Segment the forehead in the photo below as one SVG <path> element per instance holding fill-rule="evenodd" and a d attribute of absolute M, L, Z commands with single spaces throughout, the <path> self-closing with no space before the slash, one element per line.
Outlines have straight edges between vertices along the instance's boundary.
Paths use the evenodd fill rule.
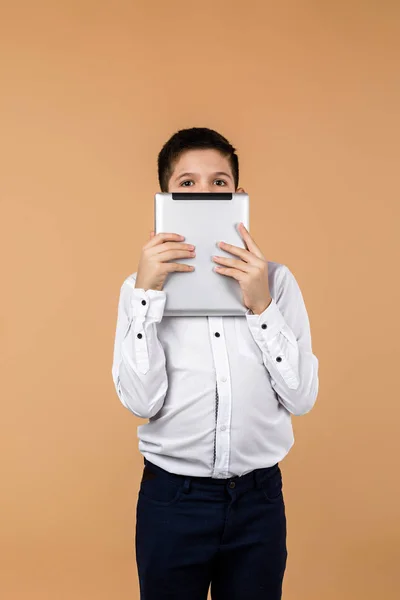
<path fill-rule="evenodd" d="M 174 175 L 179 175 L 179 173 L 187 171 L 192 172 L 214 172 L 222 170 L 227 170 L 231 174 L 231 169 L 228 157 L 223 155 L 218 151 L 213 149 L 185 150 L 175 162 L 173 171 Z"/>

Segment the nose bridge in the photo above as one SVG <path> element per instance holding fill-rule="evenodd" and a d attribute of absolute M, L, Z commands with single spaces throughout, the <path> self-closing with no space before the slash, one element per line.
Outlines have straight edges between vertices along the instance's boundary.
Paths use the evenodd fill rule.
<path fill-rule="evenodd" d="M 201 181 L 198 187 L 198 191 L 201 193 L 211 192 L 212 190 L 212 186 L 209 182 L 205 181 Z"/>
<path fill-rule="evenodd" d="M 213 184 L 209 177 L 205 174 L 203 174 L 200 178 L 198 182 L 198 191 L 201 192 L 212 192 L 213 190 Z"/>

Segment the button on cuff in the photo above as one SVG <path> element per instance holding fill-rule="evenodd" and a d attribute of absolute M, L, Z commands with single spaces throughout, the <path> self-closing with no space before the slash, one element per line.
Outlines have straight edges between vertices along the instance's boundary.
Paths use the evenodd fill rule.
<path fill-rule="evenodd" d="M 246 315 L 247 322 L 253 336 L 256 340 L 269 342 L 271 340 L 285 327 L 285 320 L 274 299 L 272 299 L 271 302 L 265 311 L 259 315 Z"/>
<path fill-rule="evenodd" d="M 163 317 L 166 299 L 166 295 L 165 291 L 161 290 L 160 291 L 151 289 L 145 290 L 141 288 L 133 288 L 131 297 L 132 315 L 135 317 L 146 317 L 149 321 L 160 322 Z"/>

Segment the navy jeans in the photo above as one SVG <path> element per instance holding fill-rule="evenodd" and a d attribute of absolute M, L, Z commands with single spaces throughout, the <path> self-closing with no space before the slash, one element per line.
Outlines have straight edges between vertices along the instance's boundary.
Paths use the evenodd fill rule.
<path fill-rule="evenodd" d="M 144 468 L 137 502 L 135 547 L 141 600 L 206 600 L 210 584 L 212 600 L 280 600 L 282 596 L 282 584 L 287 560 L 285 508 L 282 487 L 282 477 L 279 465 L 258 469 L 244 475 L 221 480 L 208 477 L 196 477 L 173 474 L 144 459 Z"/>

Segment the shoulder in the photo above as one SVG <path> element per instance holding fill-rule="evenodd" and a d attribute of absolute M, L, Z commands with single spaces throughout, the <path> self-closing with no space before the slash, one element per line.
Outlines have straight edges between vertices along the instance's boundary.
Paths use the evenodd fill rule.
<path fill-rule="evenodd" d="M 284 284 L 285 279 L 287 275 L 288 267 L 284 264 L 273 261 L 268 261 L 268 275 L 270 291 L 273 297 L 277 296 L 281 291 Z"/>
<path fill-rule="evenodd" d="M 283 297 L 297 297 L 301 292 L 299 285 L 295 276 L 290 268 L 285 264 L 269 261 L 268 260 L 269 276 L 269 284 L 271 295 L 277 302 Z"/>

